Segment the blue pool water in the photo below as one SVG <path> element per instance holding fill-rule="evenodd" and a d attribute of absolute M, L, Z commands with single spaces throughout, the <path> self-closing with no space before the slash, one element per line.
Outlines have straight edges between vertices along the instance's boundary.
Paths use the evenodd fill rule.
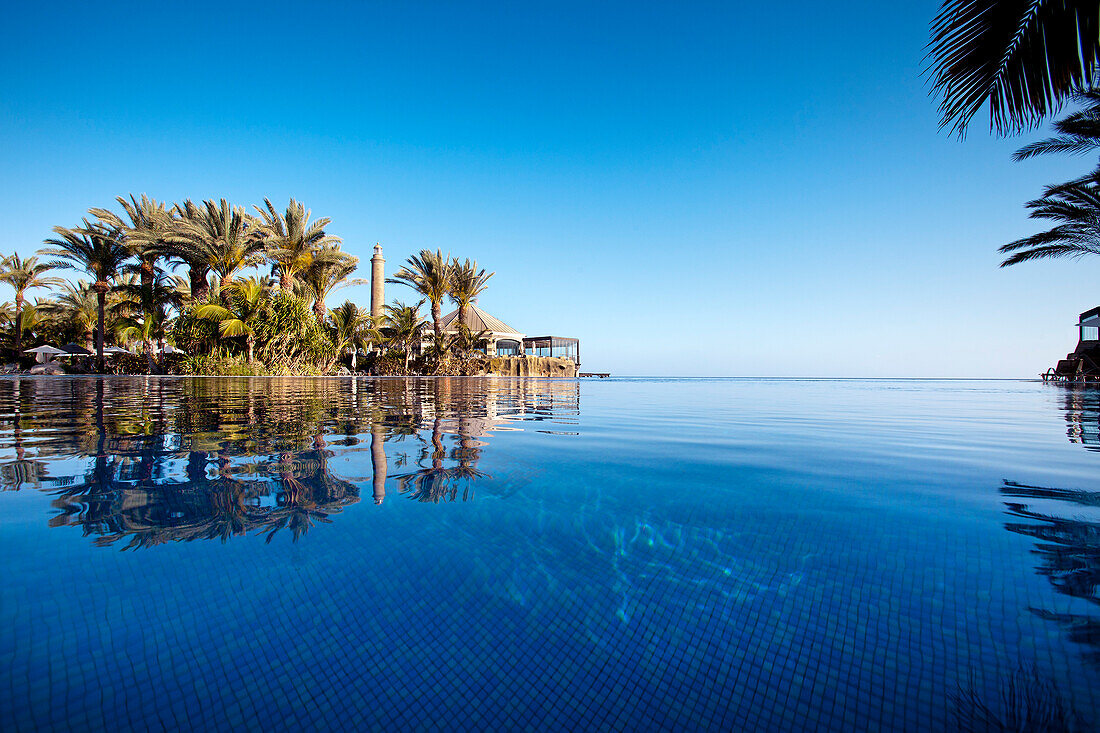
<path fill-rule="evenodd" d="M 1100 391 L 1027 382 L 764 380 L 512 380 L 0 378 L 0 730 L 197 728 L 452 729 L 769 730 L 956 729 L 1036 711 L 1084 730 L 1100 721 Z"/>

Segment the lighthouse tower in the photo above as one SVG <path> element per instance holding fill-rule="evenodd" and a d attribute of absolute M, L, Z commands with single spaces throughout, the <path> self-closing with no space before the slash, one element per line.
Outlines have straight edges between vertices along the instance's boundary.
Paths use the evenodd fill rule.
<path fill-rule="evenodd" d="M 372 317 L 379 319 L 382 315 L 385 301 L 384 290 L 385 279 L 384 270 L 384 260 L 380 243 L 376 243 L 371 261 L 371 305 L 370 312 Z"/>

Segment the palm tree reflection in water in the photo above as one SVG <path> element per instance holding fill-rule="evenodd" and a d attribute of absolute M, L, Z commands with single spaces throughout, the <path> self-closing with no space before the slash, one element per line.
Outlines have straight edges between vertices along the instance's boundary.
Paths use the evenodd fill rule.
<path fill-rule="evenodd" d="M 1035 572 L 1046 577 L 1057 592 L 1084 601 L 1093 606 L 1100 605 L 1100 522 L 1081 515 L 1088 513 L 1100 521 L 1100 492 L 1032 486 L 1005 480 L 999 488 L 1009 516 L 1022 521 L 1009 521 L 1004 525 L 1007 530 L 1037 540 L 1032 552 L 1042 560 Z M 1071 731 L 1092 729 L 1058 687 L 1034 669 L 1024 666 L 1004 680 L 999 695 L 982 695 L 972 680 L 969 685 L 962 685 L 952 699 L 957 729 L 967 731 Z M 1084 657 L 1090 664 L 1100 664 L 1100 615 L 1085 612 L 1067 613 L 1032 606 L 1028 609 L 1038 617 L 1052 621 L 1067 630 L 1070 640 L 1087 647 Z M 1085 442 L 1078 439 L 1083 433 L 1070 430 L 1071 442 Z M 1067 420 L 1074 421 L 1067 401 Z M 1058 514 L 1074 514 L 1072 518 Z"/>
<path fill-rule="evenodd" d="M 1005 523 L 1005 529 L 1037 540 L 1033 552 L 1042 560 L 1035 572 L 1047 577 L 1055 590 L 1062 594 L 1083 600 L 1094 606 L 1100 606 L 1100 596 L 1097 591 L 1100 577 L 1100 492 L 1030 486 L 1006 480 L 1000 489 L 1002 495 L 1012 501 L 1005 501 L 1009 516 L 1027 521 Z M 1086 656 L 1092 663 L 1100 664 L 1100 615 L 1088 613 L 1061 613 L 1033 607 L 1031 611 L 1066 628 L 1072 641 L 1090 646 Z M 1072 509 L 1073 517 L 1059 516 L 1053 511 L 1063 507 Z M 1033 507 L 1036 503 L 1053 507 L 1045 511 Z"/>
<path fill-rule="evenodd" d="M 387 481 L 396 485 L 398 495 L 422 502 L 470 500 L 475 483 L 493 478 L 477 467 L 489 432 L 514 419 L 552 419 L 567 423 L 576 421 L 579 387 L 573 382 L 526 382 L 519 380 L 427 380 L 173 379 L 151 378 L 34 380 L 0 379 L 0 486 L 7 490 L 40 486 L 54 492 L 52 526 L 78 526 L 99 545 L 139 549 L 178 540 L 227 539 L 248 533 L 263 534 L 269 542 L 285 529 L 294 541 L 358 500 L 369 485 L 375 505 L 385 502 Z M 369 476 L 338 476 L 332 469 L 333 457 L 352 459 L 357 452 L 369 453 Z M 412 450 L 390 452 L 398 473 L 392 472 L 386 444 L 413 439 Z M 84 472 L 60 471 L 62 458 L 86 460 Z M 493 493 L 512 493 L 520 486 L 491 481 Z"/>

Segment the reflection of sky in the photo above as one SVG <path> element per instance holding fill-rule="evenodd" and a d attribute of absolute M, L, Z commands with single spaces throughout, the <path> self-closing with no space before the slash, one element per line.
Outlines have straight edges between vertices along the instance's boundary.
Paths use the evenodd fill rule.
<path fill-rule="evenodd" d="M 77 674 L 112 680 L 117 689 L 163 688 L 226 677 L 234 681 L 136 706 L 75 692 L 71 706 L 146 722 L 172 716 L 203 727 L 230 727 L 231 711 L 260 726 L 297 714 L 313 724 L 331 720 L 400 727 L 453 714 L 500 722 L 513 710 L 532 720 L 560 720 L 564 710 L 593 726 L 645 728 L 645 721 L 690 727 L 860 729 L 904 722 L 912 729 L 951 728 L 950 696 L 964 683 L 992 701 L 1021 664 L 1050 681 L 1080 710 L 1097 708 L 1100 673 L 1060 622 L 1031 609 L 1087 616 L 1092 602 L 1058 592 L 1043 573 L 1034 537 L 1008 530 L 1003 479 L 1097 491 L 1096 455 L 1067 440 L 1063 394 L 1048 385 L 951 382 L 847 383 L 764 381 L 583 382 L 575 396 L 531 421 L 520 418 L 481 437 L 472 500 L 432 504 L 405 500 L 396 487 L 396 474 L 432 464 L 432 418 L 419 423 L 419 436 L 385 441 L 389 475 L 385 504 L 372 504 L 370 431 L 360 428 L 355 445 L 337 445 L 343 434 L 326 428 L 331 473 L 355 481 L 360 498 L 298 538 L 253 534 L 224 542 L 176 542 L 127 553 L 95 547 L 73 527 L 50 529 L 51 491 L 0 494 L 25 522 L 0 525 L 0 549 L 11 567 L 3 605 L 31 618 L 49 619 L 59 645 L 97 654 Z M 24 645 L 12 626 L 0 645 L 16 669 L 35 669 L 55 689 L 74 689 L 71 664 L 48 644 Z M 321 425 L 336 425 L 349 415 L 350 396 L 340 388 L 327 392 Z M 1041 497 L 1027 503 L 1055 516 L 1093 515 L 1093 508 Z M 461 399 L 472 411 L 491 394 L 426 392 L 443 409 Z M 358 681 L 339 696 L 309 693 L 341 679 Z M 445 433 L 446 467 L 463 437 Z M 263 455 L 232 458 L 233 467 L 264 464 Z M 61 721 L 62 712 L 38 705 L 41 719 Z M 568 436 L 540 433 L 547 424 L 580 433 Z M 0 704 L 25 692 L 17 681 Z M 309 455 L 312 437 L 295 454 Z M 396 465 L 403 450 L 413 465 Z"/>

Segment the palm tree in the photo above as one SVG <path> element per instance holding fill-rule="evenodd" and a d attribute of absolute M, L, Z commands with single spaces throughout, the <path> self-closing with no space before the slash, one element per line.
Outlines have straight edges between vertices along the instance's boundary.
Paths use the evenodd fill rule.
<path fill-rule="evenodd" d="M 48 314 L 48 303 L 44 302 L 40 299 L 36 299 L 35 303 L 29 303 L 25 305 L 18 320 L 17 331 L 29 333 L 33 334 L 37 327 L 46 323 Z"/>
<path fill-rule="evenodd" d="M 186 282 L 181 278 L 167 276 L 158 271 L 150 289 L 136 283 L 123 283 L 115 288 L 121 300 L 116 307 L 117 312 L 122 316 L 115 331 L 122 341 L 141 339 L 148 371 L 152 372 L 154 367 L 153 348 L 154 341 L 163 339 L 169 320 L 168 308 L 181 309 L 186 301 Z"/>
<path fill-rule="evenodd" d="M 117 343 L 126 348 L 132 340 L 139 340 L 142 344 L 142 352 L 146 360 L 146 373 L 152 373 L 155 366 L 152 348 L 153 341 L 157 338 L 158 329 L 162 328 L 164 323 L 161 317 L 165 314 L 154 311 L 142 314 L 142 317 L 125 317 L 120 320 L 116 332 Z"/>
<path fill-rule="evenodd" d="M 52 264 L 56 267 L 83 270 L 94 278 L 93 288 L 97 294 L 98 307 L 97 330 L 97 366 L 101 372 L 104 368 L 104 331 L 106 296 L 111 287 L 110 283 L 118 274 L 121 267 L 129 256 L 129 250 L 123 243 L 118 231 L 99 223 L 93 224 L 84 218 L 84 227 L 70 229 L 58 226 L 53 229 L 57 237 L 46 239 L 44 243 L 51 246 L 40 253 L 63 259 Z"/>
<path fill-rule="evenodd" d="M 260 264 L 263 260 L 264 247 L 255 220 L 246 213 L 243 207 L 232 207 L 225 198 L 216 203 L 208 199 L 199 206 L 188 200 L 176 208 L 182 221 L 180 228 L 182 237 L 169 248 L 172 256 L 188 266 L 192 298 L 198 302 L 209 298 L 208 272 L 212 271 L 219 276 L 221 285 L 226 286 L 240 269 Z"/>
<path fill-rule="evenodd" d="M 78 330 L 83 338 L 85 348 L 91 353 L 95 350 L 94 337 L 97 315 L 97 296 L 92 286 L 86 280 L 79 280 L 76 286 L 66 281 L 61 284 L 62 291 L 48 308 L 49 314 L 57 320 L 68 324 Z"/>
<path fill-rule="evenodd" d="M 437 339 L 442 338 L 442 324 L 441 301 L 450 293 L 452 270 L 449 255 L 445 257 L 439 249 L 435 252 L 424 249 L 417 255 L 410 256 L 404 266 L 391 278 L 386 279 L 389 283 L 406 284 L 430 302 L 433 327 Z"/>
<path fill-rule="evenodd" d="M 39 262 L 37 257 L 32 256 L 22 260 L 16 252 L 0 261 L 0 280 L 12 286 L 15 291 L 15 305 L 14 320 L 15 324 L 14 347 L 17 357 L 21 352 L 22 321 L 21 317 L 27 290 L 59 285 L 63 282 L 62 278 L 44 275 L 53 268 L 50 264 Z"/>
<path fill-rule="evenodd" d="M 317 250 L 310 264 L 301 274 L 299 280 L 307 295 L 313 302 L 313 309 L 319 322 L 323 322 L 326 313 L 325 300 L 330 293 L 342 287 L 364 283 L 362 279 L 347 280 L 358 267 L 358 258 L 341 251 L 338 244 L 329 244 Z"/>
<path fill-rule="evenodd" d="M 391 305 L 385 305 L 384 325 L 389 332 L 389 342 L 396 347 L 403 349 L 405 357 L 404 364 L 407 372 L 412 348 L 422 340 L 425 323 L 419 312 L 419 307 L 425 302 L 421 300 L 412 306 L 396 301 Z"/>
<path fill-rule="evenodd" d="M 1001 263 L 1002 267 L 1036 259 L 1066 257 L 1075 258 L 1085 255 L 1100 254 L 1100 174 L 1093 174 L 1087 178 L 1056 186 L 1047 187 L 1042 198 L 1027 202 L 1031 218 L 1059 222 L 1049 230 L 1020 239 L 1005 245 L 998 250 L 1002 253 L 1014 253 Z"/>
<path fill-rule="evenodd" d="M 264 198 L 265 208 L 256 207 L 261 217 L 259 232 L 266 246 L 267 257 L 274 263 L 280 277 L 280 288 L 290 291 L 296 276 L 308 268 L 316 251 L 325 246 L 341 242 L 339 238 L 325 233 L 323 228 L 332 222 L 329 218 L 321 218 L 309 223 L 311 212 L 291 197 L 285 214 L 280 214 L 269 199 Z"/>
<path fill-rule="evenodd" d="M 270 293 L 264 281 L 254 278 L 249 278 L 236 281 L 228 287 L 223 300 L 225 305 L 210 303 L 202 305 L 194 311 L 196 317 L 218 322 L 220 336 L 225 337 L 237 337 L 242 336 L 246 337 L 248 363 L 252 363 L 254 357 L 255 335 L 254 327 L 269 297 Z"/>
<path fill-rule="evenodd" d="M 479 270 L 476 262 L 468 259 L 461 263 L 455 258 L 451 265 L 451 280 L 449 294 L 452 300 L 458 307 L 458 319 L 460 324 L 468 328 L 468 308 L 487 287 L 487 281 L 496 274 L 487 272 L 483 269 Z"/>
<path fill-rule="evenodd" d="M 351 366 L 354 370 L 357 365 L 357 354 L 360 349 L 370 349 L 373 345 L 381 340 L 381 335 L 369 313 L 350 301 L 344 302 L 341 306 L 329 312 L 334 328 L 333 340 L 338 354 L 343 355 L 346 349 L 350 348 L 352 356 Z"/>
<path fill-rule="evenodd" d="M 118 231 L 123 241 L 138 260 L 137 270 L 140 274 L 141 287 L 151 292 L 156 272 L 156 261 L 167 254 L 174 241 L 180 237 L 178 222 L 165 203 L 158 202 L 143 193 L 139 202 L 131 193 L 129 200 L 120 196 L 115 199 L 123 209 L 124 218 L 107 209 L 92 208 L 88 211 L 107 227 Z"/>
<path fill-rule="evenodd" d="M 1091 85 L 1100 61 L 1100 4 L 1083 0 L 1044 2 L 1037 0 L 945 0 L 932 24 L 928 56 L 934 94 L 940 96 L 941 125 L 961 135 L 982 105 L 988 103 L 991 129 L 1002 135 L 1034 127 L 1074 93 Z"/>

